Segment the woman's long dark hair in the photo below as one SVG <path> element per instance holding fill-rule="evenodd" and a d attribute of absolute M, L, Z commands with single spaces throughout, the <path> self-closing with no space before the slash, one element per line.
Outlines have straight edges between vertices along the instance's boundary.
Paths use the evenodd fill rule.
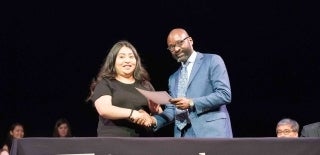
<path fill-rule="evenodd" d="M 23 128 L 25 127 L 20 123 L 16 122 L 18 123 L 13 123 L 10 127 L 8 132 L 7 137 L 5 141 L 4 145 L 7 145 L 9 154 L 11 149 L 12 143 L 12 142 L 14 138 L 10 133 L 10 132 L 14 130 L 16 126 L 21 126 Z"/>
<path fill-rule="evenodd" d="M 93 94 L 96 84 L 104 78 L 111 79 L 115 79 L 116 75 L 117 75 L 115 67 L 115 63 L 117 55 L 121 48 L 125 46 L 131 49 L 136 59 L 136 67 L 134 71 L 133 76 L 135 80 L 143 85 L 147 85 L 147 84 L 150 80 L 149 74 L 148 73 L 143 66 L 141 62 L 141 59 L 137 51 L 133 45 L 129 42 L 125 40 L 123 40 L 114 44 L 107 56 L 104 63 L 96 77 L 92 81 L 90 87 L 90 91 L 89 96 L 87 99 L 89 102 Z"/>

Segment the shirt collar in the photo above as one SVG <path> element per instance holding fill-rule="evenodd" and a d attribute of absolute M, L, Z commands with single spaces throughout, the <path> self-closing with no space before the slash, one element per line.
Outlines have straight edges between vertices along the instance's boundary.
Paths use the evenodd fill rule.
<path fill-rule="evenodd" d="M 192 63 L 194 63 L 197 55 L 197 52 L 195 51 L 194 50 L 188 59 L 187 62 Z M 182 63 L 181 62 L 181 64 L 182 64 Z"/>

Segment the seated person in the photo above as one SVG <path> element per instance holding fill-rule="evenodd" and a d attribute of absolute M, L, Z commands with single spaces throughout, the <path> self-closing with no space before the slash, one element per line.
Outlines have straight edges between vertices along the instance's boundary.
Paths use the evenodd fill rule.
<path fill-rule="evenodd" d="M 303 126 L 301 133 L 301 137 L 320 137 L 320 122 L 317 122 Z"/>
<path fill-rule="evenodd" d="M 283 118 L 285 119 L 281 119 L 278 123 L 276 129 L 276 133 L 278 138 L 284 138 L 282 137 L 293 138 L 297 138 L 298 136 L 299 128 L 299 124 L 295 120 L 288 118 Z"/>
<path fill-rule="evenodd" d="M 13 139 L 23 138 L 24 136 L 24 126 L 22 124 L 18 123 L 15 123 L 10 126 L 7 138 L 3 146 L 2 147 L 1 151 L 1 155 L 4 154 L 8 153 L 9 154 L 10 152 Z"/>
<path fill-rule="evenodd" d="M 72 137 L 71 129 L 70 124 L 68 120 L 64 118 L 61 118 L 57 120 L 55 124 L 53 133 L 53 137 Z"/>

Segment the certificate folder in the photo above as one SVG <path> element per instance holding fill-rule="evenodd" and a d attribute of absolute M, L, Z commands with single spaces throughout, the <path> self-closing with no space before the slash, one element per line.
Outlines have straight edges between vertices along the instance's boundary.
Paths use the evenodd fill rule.
<path fill-rule="evenodd" d="M 168 104 L 169 102 L 170 104 L 169 99 L 173 98 L 165 91 L 149 91 L 137 88 L 136 89 L 148 99 L 155 103 L 163 105 L 164 104 Z"/>

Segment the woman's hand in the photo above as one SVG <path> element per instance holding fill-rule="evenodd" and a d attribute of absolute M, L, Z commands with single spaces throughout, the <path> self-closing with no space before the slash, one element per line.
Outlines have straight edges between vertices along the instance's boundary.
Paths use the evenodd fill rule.
<path fill-rule="evenodd" d="M 148 104 L 150 112 L 153 114 L 158 114 L 163 112 L 163 111 L 160 105 L 155 103 L 150 100 L 148 100 Z"/>
<path fill-rule="evenodd" d="M 138 111 L 134 110 L 133 113 L 132 117 L 129 119 L 134 123 L 148 127 L 150 127 L 152 125 L 152 121 L 153 121 L 150 115 L 145 111 L 141 109 Z"/>

